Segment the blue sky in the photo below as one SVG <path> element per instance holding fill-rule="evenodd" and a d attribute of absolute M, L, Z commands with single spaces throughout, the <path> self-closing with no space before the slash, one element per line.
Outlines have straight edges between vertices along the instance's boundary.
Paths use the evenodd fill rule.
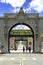
<path fill-rule="evenodd" d="M 24 12 L 29 13 L 39 13 L 40 16 L 43 16 L 43 0 L 0 0 L 0 16 L 1 16 L 5 13 L 15 13 L 20 11 L 18 10 L 22 7 L 24 11 Z"/>

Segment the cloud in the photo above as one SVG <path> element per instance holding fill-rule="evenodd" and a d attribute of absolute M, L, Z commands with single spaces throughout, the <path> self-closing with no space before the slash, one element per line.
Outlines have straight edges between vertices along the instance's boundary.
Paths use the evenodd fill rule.
<path fill-rule="evenodd" d="M 30 7 L 28 8 L 36 10 L 38 13 L 42 12 L 43 10 L 43 0 L 33 0 L 29 3 Z"/>
<path fill-rule="evenodd" d="M 0 2 L 8 3 L 12 5 L 14 7 L 20 7 L 27 1 L 25 0 L 1 0 Z"/>
<path fill-rule="evenodd" d="M 16 13 L 18 13 L 20 9 L 21 8 L 14 8 L 13 12 Z"/>

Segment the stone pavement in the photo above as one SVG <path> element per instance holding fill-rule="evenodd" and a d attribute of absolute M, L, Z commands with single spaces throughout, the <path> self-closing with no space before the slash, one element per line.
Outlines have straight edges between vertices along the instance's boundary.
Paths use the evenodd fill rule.
<path fill-rule="evenodd" d="M 31 54 L 27 53 L 13 53 L 11 54 L 0 54 L 0 65 L 43 65 L 43 54 L 37 54 L 29 53 Z"/>

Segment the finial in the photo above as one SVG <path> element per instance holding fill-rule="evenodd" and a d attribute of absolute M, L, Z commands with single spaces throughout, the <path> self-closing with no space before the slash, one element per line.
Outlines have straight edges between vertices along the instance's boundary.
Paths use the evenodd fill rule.
<path fill-rule="evenodd" d="M 20 14 L 24 13 L 23 8 L 21 6 L 19 13 L 22 13 Z"/>

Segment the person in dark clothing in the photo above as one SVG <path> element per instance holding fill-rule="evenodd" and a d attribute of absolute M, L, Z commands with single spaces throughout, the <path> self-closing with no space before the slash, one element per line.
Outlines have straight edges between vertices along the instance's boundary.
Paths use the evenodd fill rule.
<path fill-rule="evenodd" d="M 31 47 L 27 48 L 29 49 L 29 54 L 31 51 Z"/>
<path fill-rule="evenodd" d="M 16 52 L 17 48 L 15 45 L 15 50 Z"/>
<path fill-rule="evenodd" d="M 26 53 L 28 49 L 28 48 L 26 45 Z"/>
<path fill-rule="evenodd" d="M 25 47 L 23 45 L 23 53 L 25 51 Z"/>

